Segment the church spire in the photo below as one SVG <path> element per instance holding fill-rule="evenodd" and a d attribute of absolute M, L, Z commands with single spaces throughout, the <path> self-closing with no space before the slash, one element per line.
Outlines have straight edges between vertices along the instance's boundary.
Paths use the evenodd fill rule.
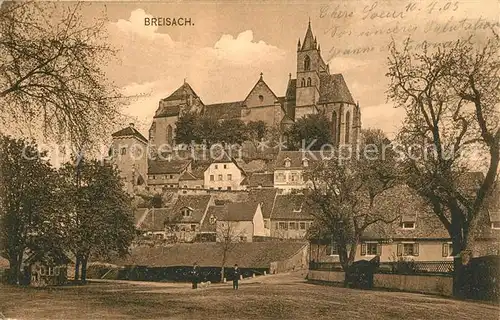
<path fill-rule="evenodd" d="M 308 26 L 304 40 L 302 47 L 302 50 L 308 50 L 315 49 L 315 42 L 316 42 L 311 29 L 311 24 L 309 19 L 309 23 Z"/>

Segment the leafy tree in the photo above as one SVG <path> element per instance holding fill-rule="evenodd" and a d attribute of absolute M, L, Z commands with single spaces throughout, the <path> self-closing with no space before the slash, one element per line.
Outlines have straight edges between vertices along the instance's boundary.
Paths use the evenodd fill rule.
<path fill-rule="evenodd" d="M 98 18 L 91 24 L 85 24 L 81 14 L 81 4 L 62 5 L 58 3 L 27 1 L 7 1 L 0 6 L 0 123 L 22 129 L 41 129 L 46 137 L 75 142 L 80 149 L 84 143 L 91 142 L 96 138 L 107 138 L 109 128 L 119 122 L 120 115 L 118 99 L 120 95 L 117 89 L 107 80 L 102 65 L 115 53 L 105 41 L 101 41 L 105 36 L 106 19 Z"/>
<path fill-rule="evenodd" d="M 34 142 L 21 139 L 17 140 L 6 136 L 0 136 L 0 192 L 1 196 L 0 201 L 0 248 L 10 262 L 10 282 L 19 283 L 20 267 L 23 261 L 23 257 L 28 248 L 32 251 L 43 250 L 57 245 L 61 237 L 60 227 L 58 223 L 59 217 L 64 208 L 58 189 L 57 178 L 54 170 L 47 161 L 43 160 L 45 153 L 40 153 L 37 146 Z"/>
<path fill-rule="evenodd" d="M 311 145 L 310 150 L 320 150 L 323 145 L 329 144 L 333 144 L 331 129 L 331 125 L 325 115 L 320 113 L 321 114 L 311 114 L 296 120 L 292 126 L 286 134 L 288 141 L 288 149 L 293 150 L 299 150 L 304 146 L 306 148 Z"/>
<path fill-rule="evenodd" d="M 421 146 L 419 155 L 407 156 L 403 162 L 403 173 L 407 183 L 429 202 L 434 212 L 448 232 L 452 240 L 455 260 L 454 294 L 459 295 L 462 281 L 462 264 L 467 264 L 471 255 L 471 248 L 484 203 L 496 183 L 500 156 L 500 132 L 498 106 L 500 102 L 499 84 L 500 60 L 498 55 L 500 39 L 495 35 L 482 44 L 472 42 L 473 38 L 463 41 L 457 41 L 453 47 L 440 47 L 434 51 L 425 47 L 420 51 L 411 51 L 407 43 L 400 50 L 393 42 L 388 60 L 389 97 L 397 107 L 405 108 L 406 116 L 403 126 L 398 135 L 398 141 L 405 146 Z M 472 177 L 472 171 L 479 171 L 483 173 Z"/>
<path fill-rule="evenodd" d="M 218 142 L 220 142 L 231 145 L 239 144 L 240 145 L 247 140 L 247 129 L 244 122 L 240 119 L 229 119 L 225 120 L 222 120 L 218 128 Z"/>
<path fill-rule="evenodd" d="M 197 138 L 197 142 L 203 142 L 209 149 L 213 145 L 221 142 L 220 137 L 220 125 L 219 121 L 214 117 L 208 116 L 204 116 L 199 119 L 198 124 L 195 128 L 194 134 L 195 134 Z"/>
<path fill-rule="evenodd" d="M 72 163 L 66 163 L 60 172 L 70 182 L 67 189 L 67 196 L 73 198 L 73 213 L 69 216 L 68 226 L 69 232 L 68 246 L 76 257 L 75 280 L 79 280 L 79 269 L 81 265 L 81 281 L 86 282 L 87 263 L 90 258 L 105 258 L 114 253 L 125 255 L 135 235 L 135 227 L 130 198 L 124 190 L 118 173 L 111 165 L 103 164 L 96 160 L 82 160 Z"/>
<path fill-rule="evenodd" d="M 199 117 L 196 113 L 190 112 L 182 114 L 179 118 L 176 123 L 175 135 L 175 139 L 177 144 L 182 144 L 191 145 L 193 141 L 198 142 L 198 143 L 202 141 L 201 137 L 197 133 L 197 126 L 199 122 Z"/>
<path fill-rule="evenodd" d="M 370 144 L 378 150 L 376 155 L 372 153 L 369 157 L 361 156 L 348 159 L 336 156 L 331 159 L 322 161 L 313 166 L 306 174 L 306 178 L 311 180 L 313 186 L 307 193 L 307 203 L 311 208 L 316 221 L 317 228 L 309 236 L 319 240 L 325 237 L 332 237 L 336 245 L 342 267 L 346 274 L 347 280 L 349 269 L 355 259 L 356 249 L 364 232 L 368 229 L 384 223 L 392 223 L 399 217 L 398 206 L 393 202 L 399 199 L 392 194 L 396 181 L 393 176 L 396 162 L 394 153 L 389 153 L 383 157 L 381 150 L 386 137 L 379 131 L 370 130 L 364 132 L 364 140 L 363 151 Z"/>

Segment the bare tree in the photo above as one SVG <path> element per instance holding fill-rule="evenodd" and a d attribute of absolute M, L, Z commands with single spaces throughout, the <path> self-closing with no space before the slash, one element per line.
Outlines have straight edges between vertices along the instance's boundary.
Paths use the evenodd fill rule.
<path fill-rule="evenodd" d="M 241 237 L 243 234 L 237 227 L 238 222 L 234 221 L 216 221 L 216 241 L 221 250 L 222 257 L 221 262 L 221 282 L 223 282 L 225 277 L 225 268 L 227 261 L 228 256 L 231 251 L 236 247 L 238 242 L 240 242 Z"/>
<path fill-rule="evenodd" d="M 118 99 L 120 95 L 114 86 L 108 81 L 102 68 L 114 53 L 113 49 L 105 42 L 105 18 L 97 19 L 91 24 L 85 24 L 80 12 L 82 5 L 28 1 L 13 2 L 9 1 L 0 5 L 0 122 L 22 131 L 26 130 L 36 134 L 39 129 L 46 138 L 55 138 L 59 141 L 69 141 L 76 144 L 79 150 L 84 146 L 88 146 L 94 139 L 107 137 L 110 129 L 117 123 L 120 118 Z"/>
<path fill-rule="evenodd" d="M 324 237 L 332 237 L 339 255 L 340 262 L 347 278 L 349 269 L 355 259 L 356 249 L 360 242 L 361 237 L 366 230 L 380 224 L 391 223 L 399 218 L 398 205 L 394 203 L 398 198 L 388 194 L 394 191 L 396 181 L 394 176 L 395 166 L 395 160 L 394 153 L 389 150 L 385 154 L 381 152 L 383 145 L 389 142 L 381 131 L 369 130 L 364 132 L 363 150 L 369 146 L 379 153 L 368 158 L 360 157 L 352 157 L 348 161 L 343 157 L 337 157 L 319 162 L 306 173 L 306 177 L 312 181 L 312 187 L 307 194 L 307 204 L 313 209 L 311 211 L 316 220 L 316 226 L 321 226 L 320 230 L 315 230 Z"/>
<path fill-rule="evenodd" d="M 409 41 L 399 50 L 393 42 L 388 61 L 389 69 L 387 75 L 390 80 L 388 95 L 397 107 L 405 108 L 406 118 L 398 137 L 399 142 L 406 146 L 419 146 L 420 154 L 407 155 L 404 160 L 403 173 L 407 183 L 429 202 L 434 212 L 448 231 L 453 243 L 453 254 L 455 258 L 455 270 L 454 293 L 459 294 L 462 265 L 468 262 L 472 254 L 471 248 L 479 216 L 484 212 L 482 208 L 494 185 L 497 178 L 500 155 L 499 92 L 500 79 L 499 38 L 494 34 L 485 44 L 473 43 L 473 38 L 457 41 L 453 47 L 440 47 L 433 51 L 425 47 L 420 51 L 416 52 L 409 49 Z"/>

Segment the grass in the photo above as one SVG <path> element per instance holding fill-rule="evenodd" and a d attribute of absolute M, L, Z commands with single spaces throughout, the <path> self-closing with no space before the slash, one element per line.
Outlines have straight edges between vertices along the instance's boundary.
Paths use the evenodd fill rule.
<path fill-rule="evenodd" d="M 392 292 L 367 291 L 317 285 L 306 283 L 300 277 L 277 275 L 257 278 L 241 282 L 240 291 L 233 291 L 230 284 L 217 285 L 193 291 L 188 284 L 125 282 L 110 281 L 91 283 L 85 286 L 71 286 L 46 289 L 23 288 L 0 286 L 0 311 L 5 318 L 26 319 L 254 319 L 423 319 L 477 319 L 486 320 L 499 318 L 500 308 L 492 305 L 468 301 L 461 301 L 417 294 Z"/>

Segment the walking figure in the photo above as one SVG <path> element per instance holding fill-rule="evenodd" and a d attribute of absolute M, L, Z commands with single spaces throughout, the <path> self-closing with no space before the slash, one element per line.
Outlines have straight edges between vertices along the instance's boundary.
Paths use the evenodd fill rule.
<path fill-rule="evenodd" d="M 235 264 L 233 270 L 233 289 L 236 290 L 238 289 L 239 285 L 239 281 L 241 274 L 240 269 L 239 269 L 237 264 Z"/>
<path fill-rule="evenodd" d="M 191 273 L 192 279 L 192 289 L 197 289 L 197 286 L 199 278 L 199 268 L 197 264 L 198 263 L 194 263 L 193 268 Z"/>

